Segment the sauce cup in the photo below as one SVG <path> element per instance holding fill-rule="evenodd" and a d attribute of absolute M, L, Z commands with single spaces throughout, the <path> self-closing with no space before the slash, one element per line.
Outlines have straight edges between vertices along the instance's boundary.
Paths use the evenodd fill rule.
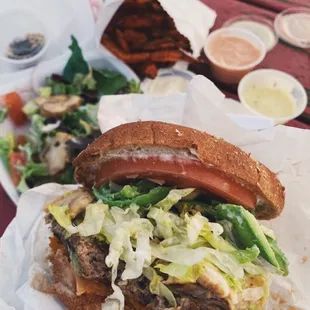
<path fill-rule="evenodd" d="M 0 16 L 1 37 L 0 44 L 0 60 L 8 64 L 15 70 L 21 70 L 29 67 L 34 66 L 43 58 L 46 53 L 49 46 L 49 32 L 42 19 L 31 12 L 23 9 L 16 9 L 4 12 Z M 30 57 L 22 59 L 12 59 L 7 57 L 6 53 L 10 43 L 17 38 L 23 38 L 30 33 L 39 33 L 43 35 L 45 39 L 45 42 L 41 50 L 36 54 Z"/>
<path fill-rule="evenodd" d="M 268 117 L 273 120 L 275 124 L 283 124 L 294 119 L 303 113 L 307 105 L 308 99 L 306 91 L 299 81 L 292 76 L 282 71 L 271 69 L 260 69 L 249 73 L 240 81 L 238 88 L 238 94 L 240 102 L 246 107 L 251 114 L 255 115 L 268 116 L 258 112 L 258 111 L 250 106 L 245 95 L 247 91 L 253 88 L 264 90 L 265 89 L 278 89 L 291 99 L 294 107 L 292 114 L 285 117 Z M 268 105 L 275 107 L 277 104 L 277 109 L 279 109 L 283 103 L 281 100 L 272 100 Z"/>
<path fill-rule="evenodd" d="M 257 65 L 261 63 L 264 58 L 266 54 L 265 44 L 260 40 L 258 36 L 247 30 L 236 28 L 221 28 L 211 33 L 208 37 L 205 43 L 204 47 L 204 51 L 210 62 L 210 67 L 213 75 L 217 80 L 227 84 L 238 84 L 242 77 L 254 69 Z M 221 57 L 221 49 L 218 50 L 218 56 L 220 57 L 215 57 L 217 53 L 211 51 L 212 44 L 217 40 L 225 39 L 226 38 L 237 38 L 238 41 L 242 40 L 254 47 L 255 51 L 258 51 L 257 55 L 254 56 L 252 61 L 245 65 L 239 65 L 220 62 L 220 61 L 217 59 Z M 233 56 L 234 49 L 232 49 L 231 56 Z"/>

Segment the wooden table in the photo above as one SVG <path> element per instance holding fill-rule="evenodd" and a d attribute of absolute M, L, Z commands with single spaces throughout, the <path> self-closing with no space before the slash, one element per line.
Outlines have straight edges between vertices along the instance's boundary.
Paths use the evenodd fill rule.
<path fill-rule="evenodd" d="M 242 14 L 260 14 L 273 20 L 278 12 L 289 7 L 300 6 L 310 6 L 309 0 L 249 0 L 245 1 L 229 0 L 201 0 L 216 11 L 218 15 L 214 29 L 221 27 L 225 21 L 235 16 Z M 280 42 L 267 56 L 260 66 L 262 68 L 272 68 L 281 70 L 293 75 L 303 84 L 307 91 L 310 99 L 310 50 L 303 50 L 295 48 L 284 43 Z M 15 215 L 16 209 L 15 205 L 10 200 L 0 185 L 0 237 L 9 223 Z M 306 129 L 310 129 L 310 121 L 308 126 L 304 121 L 310 118 L 310 107 L 308 107 L 304 115 L 297 120 L 291 121 L 287 125 Z M 237 98 L 236 89 L 216 82 L 217 86 L 225 93 L 227 97 Z M 197 73 L 201 73 L 212 79 L 208 66 L 193 68 Z"/>

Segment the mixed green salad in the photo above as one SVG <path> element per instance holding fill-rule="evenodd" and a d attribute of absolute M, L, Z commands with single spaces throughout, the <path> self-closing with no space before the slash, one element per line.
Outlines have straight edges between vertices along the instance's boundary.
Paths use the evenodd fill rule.
<path fill-rule="evenodd" d="M 13 181 L 19 192 L 23 192 L 30 188 L 48 182 L 55 182 L 63 184 L 74 184 L 72 160 L 91 142 L 100 135 L 97 119 L 98 103 L 101 96 L 106 95 L 130 93 L 140 93 L 140 86 L 133 80 L 129 81 L 121 73 L 103 69 L 93 68 L 86 62 L 76 39 L 72 36 L 72 44 L 70 45 L 71 55 L 61 75 L 55 74 L 48 78 L 45 86 L 40 88 L 40 96 L 28 102 L 23 106 L 20 102 L 16 103 L 17 94 L 11 93 L 9 104 L 1 110 L 0 117 L 2 121 L 7 114 L 12 116 L 12 120 L 21 123 L 25 114 L 31 123 L 28 135 L 16 137 L 12 134 L 0 138 L 0 155 L 4 163 L 11 174 Z"/>
<path fill-rule="evenodd" d="M 53 220 L 52 231 L 67 247 L 76 272 L 83 277 L 84 256 L 74 248 L 78 237 L 86 249 L 94 248 L 94 244 L 100 244 L 88 269 L 100 270 L 96 263 L 104 260 L 107 266 L 112 269 L 112 278 L 106 280 L 111 281 L 114 293 L 108 301 L 116 300 L 122 310 L 124 305 L 124 280 L 130 288 L 136 284 L 127 280 L 139 279 L 144 283 L 143 295 L 155 300 L 150 294 L 161 296 L 164 307 L 159 309 L 180 306 L 181 299 L 188 298 L 187 306 L 179 309 L 203 309 L 194 307 L 196 303 L 208 304 L 216 301 L 218 306 L 213 309 L 246 309 L 256 310 L 263 309 L 268 298 L 271 274 L 288 275 L 288 261 L 278 245 L 273 231 L 261 225 L 252 214 L 241 206 L 217 202 L 200 191 L 193 188 L 178 189 L 168 186 L 159 185 L 148 180 L 141 180 L 124 185 L 110 183 L 89 192 L 81 188 L 69 193 L 49 204 L 48 208 Z M 76 203 L 78 196 L 84 205 Z M 110 277 L 111 273 L 105 272 L 103 277 Z M 138 290 L 140 297 L 141 284 Z"/>

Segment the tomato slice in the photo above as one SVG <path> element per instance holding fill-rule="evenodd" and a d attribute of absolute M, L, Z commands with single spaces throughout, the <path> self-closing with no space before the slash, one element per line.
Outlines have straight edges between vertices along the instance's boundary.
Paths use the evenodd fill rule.
<path fill-rule="evenodd" d="M 27 118 L 27 117 L 23 111 L 23 102 L 20 96 L 17 92 L 11 92 L 2 96 L 2 104 L 6 107 L 8 108 L 8 115 L 14 124 L 18 126 L 22 125 L 26 122 Z"/>
<path fill-rule="evenodd" d="M 10 164 L 10 171 L 13 182 L 15 186 L 18 186 L 22 176 L 22 172 L 17 169 L 16 166 L 23 166 L 25 165 L 27 161 L 27 157 L 25 152 L 19 151 L 21 152 L 13 152 L 11 153 L 9 158 Z"/>
<path fill-rule="evenodd" d="M 23 146 L 27 143 L 27 139 L 25 135 L 19 135 L 15 137 L 15 145 L 18 146 Z"/>
<path fill-rule="evenodd" d="M 208 191 L 232 203 L 239 204 L 250 210 L 254 210 L 256 205 L 256 196 L 251 190 L 243 186 L 227 176 L 218 172 L 216 169 L 208 168 L 199 161 L 189 160 L 185 160 L 174 157 L 170 160 L 166 160 L 159 157 L 149 157 L 117 158 L 104 162 L 96 174 L 96 185 L 97 187 L 110 181 L 119 182 L 129 179 L 140 178 L 146 178 L 160 180 L 164 180 L 168 183 L 177 185 L 181 188 L 191 187 Z"/>

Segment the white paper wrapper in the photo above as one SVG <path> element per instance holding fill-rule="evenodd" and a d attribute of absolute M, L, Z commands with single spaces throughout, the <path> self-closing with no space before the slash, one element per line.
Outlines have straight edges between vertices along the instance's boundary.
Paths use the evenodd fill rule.
<path fill-rule="evenodd" d="M 290 262 L 290 275 L 286 278 L 275 277 L 271 289 L 271 296 L 267 310 L 308 310 L 310 303 L 310 244 L 310 211 L 309 207 L 310 197 L 309 185 L 310 181 L 310 131 L 281 126 L 258 132 L 246 131 L 238 126 L 223 113 L 216 103 L 222 96 L 206 78 L 197 77 L 192 81 L 184 102 L 184 106 L 181 112 L 171 106 L 172 97 L 157 98 L 155 104 L 152 97 L 146 96 L 139 104 L 143 111 L 132 106 L 133 110 L 127 109 L 130 121 L 138 120 L 142 113 L 149 119 L 163 120 L 187 125 L 216 135 L 238 145 L 277 173 L 281 181 L 286 187 L 286 206 L 280 218 L 264 223 L 273 229 L 278 237 L 279 245 L 287 255 Z M 22 196 L 19 202 L 17 216 L 10 225 L 1 240 L 0 249 L 0 308 L 4 310 L 42 310 L 56 310 L 65 309 L 52 297 L 41 293 L 32 289 L 29 284 L 34 274 L 43 270 L 48 273 L 45 257 L 45 252 L 47 245 L 48 230 L 42 219 L 42 209 L 45 202 L 72 188 L 53 184 L 48 184 L 32 190 Z M 124 115 L 125 104 L 121 106 L 114 105 L 114 114 L 116 121 L 119 114 Z M 178 94 L 173 99 L 178 100 Z M 154 108 L 158 104 L 158 111 Z M 106 127 L 101 124 L 102 129 Z"/>
<path fill-rule="evenodd" d="M 195 58 L 199 56 L 209 31 L 213 27 L 216 17 L 216 12 L 204 4 L 199 0 L 158 0 L 166 12 L 173 18 L 176 27 L 179 32 L 189 39 L 193 53 L 192 54 Z M 98 14 L 95 31 L 97 44 L 100 45 L 100 40 L 103 33 L 115 13 L 124 0 L 105 0 L 102 4 Z"/>

